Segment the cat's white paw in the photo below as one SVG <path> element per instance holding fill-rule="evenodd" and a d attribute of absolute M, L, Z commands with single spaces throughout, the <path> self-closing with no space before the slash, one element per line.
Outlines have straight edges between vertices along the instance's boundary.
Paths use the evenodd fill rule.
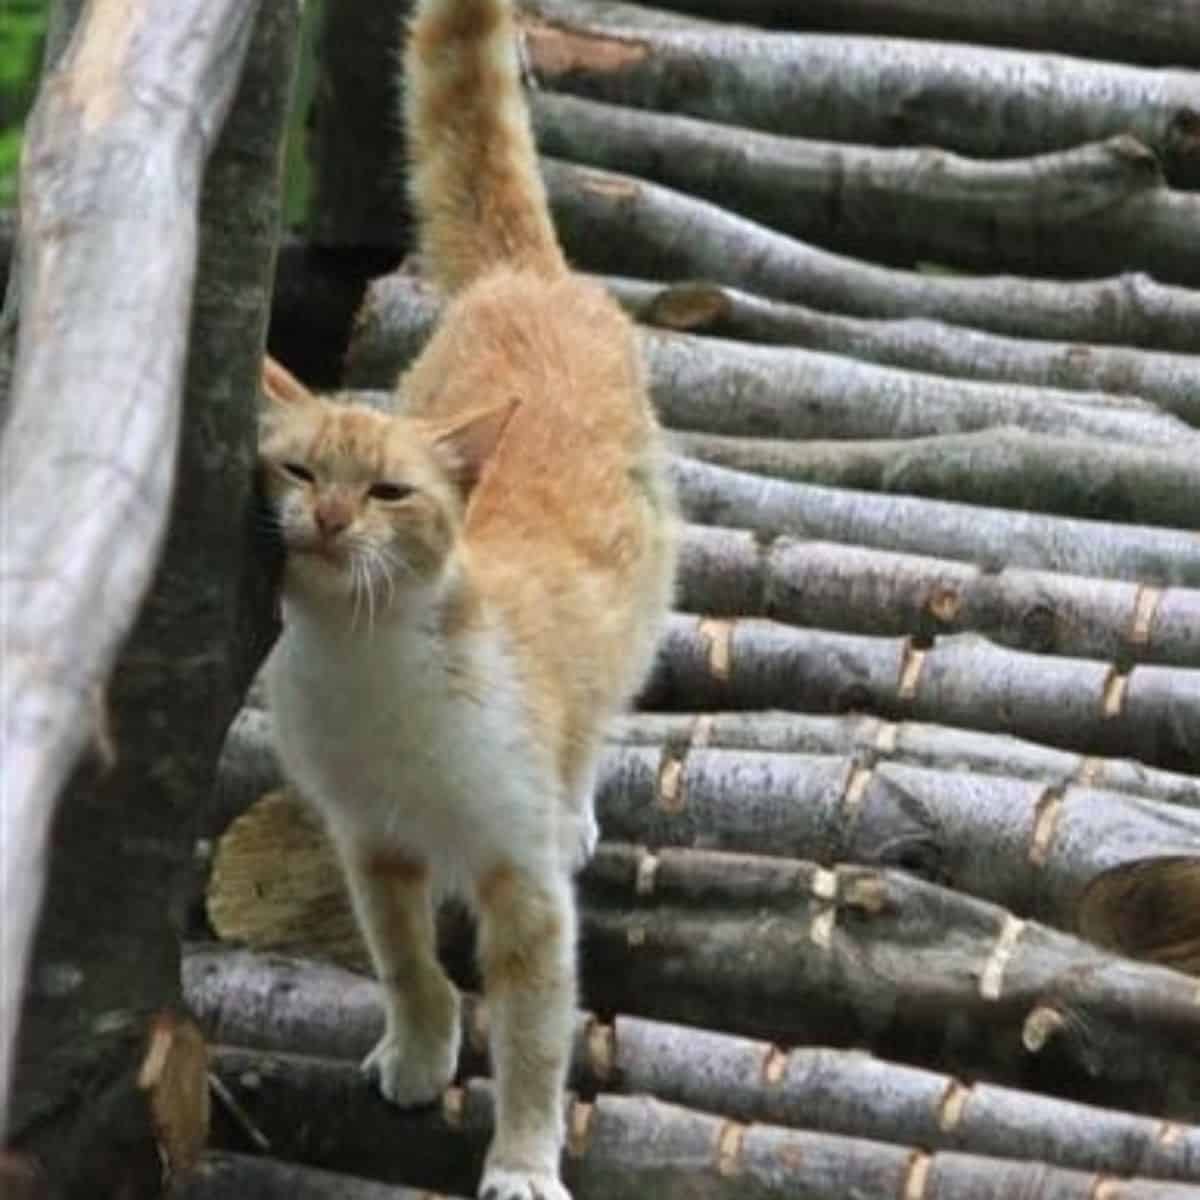
<path fill-rule="evenodd" d="M 486 1170 L 477 1193 L 479 1200 L 572 1200 L 570 1194 L 560 1181 L 556 1172 L 544 1172 L 506 1169 L 495 1165 Z"/>
<path fill-rule="evenodd" d="M 383 1097 L 401 1107 L 421 1106 L 436 1101 L 455 1076 L 459 1048 L 457 1035 L 448 1039 L 420 1039 L 409 1035 L 387 1032 L 361 1064 L 363 1073 L 376 1082 Z"/>

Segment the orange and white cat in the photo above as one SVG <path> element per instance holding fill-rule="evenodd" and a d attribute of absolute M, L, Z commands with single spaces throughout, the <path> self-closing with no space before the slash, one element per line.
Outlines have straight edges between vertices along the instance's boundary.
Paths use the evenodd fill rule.
<path fill-rule="evenodd" d="M 493 1200 L 570 1200 L 559 1178 L 564 1086 L 576 992 L 573 873 L 596 843 L 590 792 L 605 722 L 634 692 L 647 672 L 672 591 L 677 517 L 630 322 L 596 285 L 569 274 L 551 224 L 520 86 L 510 0 L 420 0 L 407 49 L 406 95 L 414 197 L 424 262 L 451 298 L 427 350 L 397 384 L 394 413 L 317 398 L 274 362 L 266 363 L 259 450 L 285 544 L 284 630 L 267 669 L 279 754 L 292 783 L 320 810 L 339 853 L 355 909 L 386 997 L 386 1033 L 364 1064 L 388 1098 L 403 1106 L 432 1101 L 454 1076 L 459 1042 L 458 997 L 435 957 L 434 908 L 438 894 L 456 890 L 476 907 L 497 1099 L 496 1125 L 479 1194 Z"/>

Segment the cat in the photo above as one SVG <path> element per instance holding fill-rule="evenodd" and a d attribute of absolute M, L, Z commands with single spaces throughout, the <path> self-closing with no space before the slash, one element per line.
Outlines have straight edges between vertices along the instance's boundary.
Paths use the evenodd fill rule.
<path fill-rule="evenodd" d="M 434 911 L 439 896 L 458 892 L 477 910 L 497 1114 L 478 1194 L 488 1200 L 571 1200 L 559 1177 L 565 1081 L 577 987 L 573 873 L 596 845 L 591 789 L 606 721 L 630 700 L 647 673 L 672 595 L 678 519 L 633 328 L 599 286 L 569 272 L 549 214 L 521 88 L 511 0 L 419 0 L 406 49 L 406 114 L 420 255 L 449 300 L 429 345 L 399 381 L 390 412 L 316 396 L 275 361 L 264 364 L 259 450 L 267 490 L 287 551 L 282 591 L 283 631 L 266 669 L 278 754 L 292 785 L 322 813 L 385 996 L 385 1034 L 363 1064 L 387 1098 L 402 1106 L 428 1103 L 453 1079 L 459 1047 L 459 1001 L 434 952 Z"/>

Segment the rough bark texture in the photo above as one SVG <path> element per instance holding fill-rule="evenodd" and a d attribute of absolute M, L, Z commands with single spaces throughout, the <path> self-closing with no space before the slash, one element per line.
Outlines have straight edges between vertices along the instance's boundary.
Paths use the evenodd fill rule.
<path fill-rule="evenodd" d="M 564 1177 L 577 1200 L 639 1200 L 650 1195 L 668 1200 L 782 1200 L 800 1195 L 815 1200 L 839 1200 L 848 1195 L 914 1195 L 917 1184 L 969 1200 L 1035 1190 L 1049 1200 L 1092 1200 L 1106 1184 L 1104 1177 L 1028 1163 L 950 1153 L 930 1155 L 916 1149 L 764 1125 L 747 1126 L 649 1098 L 600 1094 L 590 1102 L 568 1101 Z M 259 1083 L 251 1088 L 233 1085 L 258 1120 L 283 1127 L 281 1139 L 289 1155 L 304 1161 L 342 1165 L 358 1161 L 359 1170 L 380 1179 L 418 1179 L 424 1186 L 467 1192 L 492 1127 L 493 1101 L 490 1083 L 475 1079 L 447 1092 L 439 1109 L 396 1120 L 387 1134 L 376 1104 L 358 1087 L 353 1067 L 335 1061 L 221 1048 L 216 1067 L 231 1078 L 255 1076 Z M 313 1101 L 327 1112 L 338 1111 L 339 1142 L 317 1145 L 294 1127 Z M 1163 1181 L 1122 1180 L 1120 1194 L 1130 1200 L 1183 1200 L 1192 1189 Z"/>
<path fill-rule="evenodd" d="M 823 441 L 784 440 L 777 437 L 738 437 L 684 432 L 671 439 L 676 450 L 706 462 L 794 481 L 879 492 L 926 496 L 975 504 L 1112 521 L 1187 528 L 1197 516 L 1195 452 L 1186 448 L 1192 437 L 1146 447 L 1118 441 L 1034 433 L 1018 426 L 985 428 L 976 432 L 885 440 Z"/>
<path fill-rule="evenodd" d="M 1061 51 L 1071 54 L 1167 66 L 1200 66 L 1200 36 L 1189 0 L 1143 0 L 1133 21 L 1131 11 L 1102 0 L 979 0 L 967 5 L 948 0 L 810 0 L 800 7 L 786 0 L 738 0 L 736 17 L 751 24 L 815 30 L 869 32 Z M 661 7 L 689 16 L 726 16 L 729 7 L 725 0 L 660 0 Z"/>
<path fill-rule="evenodd" d="M 1090 940 L 1134 956 L 1200 973 L 1198 909 L 1200 897 L 1200 811 L 1098 788 L 1094 779 L 1028 780 L 1003 771 L 989 775 L 882 760 L 857 746 L 831 751 L 772 751 L 696 746 L 686 743 L 610 747 L 602 757 L 594 793 L 603 838 L 655 846 L 699 846 L 833 862 L 896 866 L 1071 932 L 1087 927 Z M 222 763 L 219 813 L 227 823 L 251 807 L 260 795 L 283 784 L 270 749 L 268 716 L 257 722 L 240 721 Z M 1136 875 L 1139 905 L 1118 913 L 1109 896 Z"/>
<path fill-rule="evenodd" d="M 830 870 L 800 860 L 669 849 L 656 853 L 604 844 L 581 878 L 583 998 L 599 1011 L 641 1015 L 796 1043 L 864 1046 L 903 1060 L 1098 1102 L 1120 1080 L 1123 1107 L 1177 1120 L 1193 1120 L 1200 1111 L 1200 1072 L 1187 1049 L 1200 1027 L 1194 979 L 1166 968 L 1133 963 L 979 901 L 899 871 L 843 866 Z M 334 859 L 324 836 L 295 802 L 273 795 L 256 804 L 222 837 L 208 894 L 209 915 L 220 937 L 256 948 L 325 957 L 361 968 L 365 963 Z M 458 980 L 473 985 L 469 931 L 460 920 L 447 923 L 444 955 Z"/>
<path fill-rule="evenodd" d="M 625 1015 L 606 1023 L 585 1011 L 577 1015 L 569 1085 L 587 1098 L 601 1091 L 648 1095 L 743 1122 L 762 1122 L 884 1142 L 1008 1158 L 1027 1158 L 1070 1168 L 1200 1183 L 1200 1130 L 980 1083 L 973 1086 L 947 1075 L 880 1060 L 861 1052 L 815 1047 L 778 1048 L 770 1043 Z M 184 959 L 185 991 L 200 1020 L 218 1042 L 273 1052 L 296 1050 L 317 1057 L 360 1059 L 372 1048 L 383 1030 L 377 985 L 344 969 L 323 963 L 213 947 L 194 947 Z M 471 996 L 465 1006 L 459 1078 L 486 1071 L 486 1010 Z"/>
<path fill-rule="evenodd" d="M 648 709 L 779 709 L 830 713 L 862 708 L 884 717 L 930 720 L 986 731 L 1006 732 L 1090 754 L 1126 755 L 1171 769 L 1197 773 L 1200 759 L 1200 672 L 1159 666 L 1136 666 L 1128 670 L 1089 660 L 1036 656 L 1001 648 L 976 635 L 956 635 L 935 640 L 854 636 L 819 630 L 801 630 L 762 620 L 677 617 L 670 619 L 652 675 L 639 702 Z"/>
<path fill-rule="evenodd" d="M 1102 275 L 1137 269 L 1163 280 L 1195 286 L 1200 279 L 1200 256 L 1189 233 L 1200 216 L 1200 198 L 1165 188 L 1155 154 L 1129 135 L 1032 158 L 979 161 L 928 148 L 885 149 L 781 137 L 721 123 L 618 106 L 566 95 L 542 94 L 534 98 L 535 127 L 541 152 L 573 162 L 625 172 L 706 199 L 786 234 L 851 255 L 905 267 L 927 260 L 982 272 L 1010 271 L 1030 275 Z"/>
<path fill-rule="evenodd" d="M 235 1197 L 252 1197 L 256 1200 L 431 1200 L 428 1192 L 403 1188 L 280 1161 L 243 1154 L 214 1151 L 208 1154 L 187 1180 L 174 1194 L 174 1200 L 230 1200 Z M 455 1200 L 455 1197 L 445 1196 L 440 1200 Z"/>
<path fill-rule="evenodd" d="M 0 1095 L 9 1093 L 16 1026 L 43 884 L 42 872 L 54 803 L 91 735 L 103 741 L 102 691 L 120 643 L 133 623 L 161 544 L 173 476 L 197 235 L 196 211 L 203 165 L 229 105 L 252 25 L 255 7 L 186 3 L 150 11 L 93 7 L 46 85 L 28 126 L 22 183 L 20 327 L 0 478 L 0 506 L 7 516 L 0 571 L 6 793 L 0 854 L 6 934 L 0 971 Z M 44 1108 L 45 1098 L 24 1087 L 21 1108 L 0 1115 L 10 1130 Z"/>
<path fill-rule="evenodd" d="M 953 377 L 1027 384 L 1035 387 L 1136 395 L 1195 425 L 1200 425 L 1200 399 L 1193 384 L 1194 362 L 1190 355 L 1138 350 L 1128 347 L 1008 338 L 921 318 L 873 320 L 834 315 L 766 299 L 737 289 L 709 283 L 658 284 L 645 280 L 608 276 L 607 285 L 637 320 L 666 328 L 752 342 L 795 345 L 878 363 Z"/>
<path fill-rule="evenodd" d="M 1114 439 L 1133 444 L 1170 445 L 1189 440 L 1194 432 L 1182 421 L 1132 396 L 946 379 L 940 376 L 885 368 L 838 355 L 762 346 L 648 330 L 643 333 L 642 348 L 658 413 L 669 427 L 718 433 L 795 438 L 909 438 L 1009 426 L 1045 434 Z M 371 284 L 353 336 L 346 378 L 355 387 L 389 388 L 400 371 L 414 358 L 431 333 L 441 307 L 434 292 L 410 275 L 400 271 Z"/>
<path fill-rule="evenodd" d="M 1200 587 L 1200 542 L 1188 531 L 1112 524 L 910 497 L 890 496 L 786 482 L 678 458 L 673 471 L 684 512 L 690 520 L 703 524 L 741 528 L 770 538 L 781 534 L 969 562 L 993 573 L 1009 566 L 1139 582 L 1148 586 Z"/>
<path fill-rule="evenodd" d="M 803 626 L 880 635 L 906 635 L 928 639 L 944 633 L 975 632 L 1015 649 L 1103 659 L 1126 667 L 1136 661 L 1200 668 L 1200 590 L 1152 587 L 1126 582 L 1008 568 L 989 570 L 970 563 L 818 542 L 692 525 L 685 529 L 676 599 L 683 610 L 713 616 L 759 616 Z"/>
<path fill-rule="evenodd" d="M 621 30 L 620 26 L 551 25 L 530 20 L 525 25 L 532 59 L 542 84 L 607 101 L 676 112 L 783 134 L 875 145 L 932 145 L 982 157 L 1011 157 L 1067 148 L 1130 132 L 1164 159 L 1169 175 L 1188 185 L 1196 183 L 1198 153 L 1188 125 L 1200 99 L 1200 84 L 1188 71 L 1144 69 L 1043 54 L 873 37 L 764 33 L 751 30 Z"/>
<path fill-rule="evenodd" d="M 772 298 L 855 316 L 898 318 L 923 317 L 1019 337 L 1115 343 L 1194 353 L 1200 345 L 1200 296 L 1187 289 L 1160 284 L 1145 275 L 1129 274 L 1085 283 L 1003 277 L 965 277 L 881 267 L 812 247 L 709 203 L 631 176 L 543 159 L 543 169 L 559 231 L 572 259 L 581 269 L 669 280 L 698 279 L 734 286 Z"/>
<path fill-rule="evenodd" d="M 1001 734 L 988 734 L 913 721 L 892 722 L 857 713 L 832 717 L 767 710 L 747 712 L 633 713 L 616 721 L 608 737 L 611 744 L 668 747 L 679 757 L 691 746 L 784 753 L 851 754 L 864 766 L 888 762 L 1026 779 L 1059 789 L 1079 783 L 1200 809 L 1200 780 L 1194 776 L 1157 770 L 1134 760 L 1083 756 Z"/>
<path fill-rule="evenodd" d="M 148 1137 L 150 1171 L 136 1176 L 138 1156 L 125 1153 L 131 1098 L 143 1089 L 130 1049 L 148 1035 L 147 1063 L 160 1063 L 150 1013 L 179 1004 L 178 963 L 196 816 L 210 790 L 223 735 L 273 634 L 272 556 L 261 535 L 251 486 L 257 389 L 278 223 L 282 133 L 290 92 L 301 6 L 288 0 L 261 11 L 178 13 L 156 6 L 153 22 L 138 31 L 136 69 L 164 73 L 159 85 L 132 78 L 131 108 L 170 130 L 172 122 L 144 101 L 157 85 L 168 96 L 215 83 L 247 58 L 238 94 L 207 170 L 199 212 L 200 269 L 179 279 L 193 296 L 177 486 L 169 534 L 156 582 L 116 665 L 107 698 L 93 691 L 89 716 L 107 761 L 102 773 L 81 772 L 67 793 L 53 833 L 48 905 L 40 928 L 23 1022 L 11 1131 L 46 1161 L 54 1184 L 67 1196 L 158 1195 L 163 1164 Z M 108 494 L 87 497 L 97 513 L 125 521 L 105 545 L 97 577 L 107 604 L 123 599 L 124 556 L 157 548 L 138 541 L 147 509 L 126 515 L 109 497 L 128 488 L 146 505 L 129 451 L 149 451 L 157 470 L 170 473 L 176 449 L 164 430 L 148 448 L 128 434 L 151 419 L 153 397 L 130 385 L 129 408 L 112 406 L 126 370 L 165 387 L 163 298 L 150 293 L 141 302 L 159 304 L 106 348 L 120 363 L 101 371 L 93 349 L 83 364 L 102 391 L 105 418 L 119 421 L 120 457 L 100 455 L 94 445 L 72 451 L 74 471 L 94 463 Z M 156 274 L 166 243 L 187 235 L 197 200 L 194 194 L 162 216 L 169 229 L 122 229 L 120 253 L 127 257 L 132 239 L 153 254 Z M 46 411 L 80 422 L 78 381 L 54 379 Z M 147 178 L 188 178 L 188 166 L 154 154 L 140 169 Z M 105 301 L 94 291 L 80 293 L 90 308 L 127 321 L 126 296 Z M 62 540 L 87 525 L 46 506 Z M 208 1101 L 201 1043 L 189 1088 Z M 112 202 L 136 224 L 146 218 L 128 199 L 129 178 L 122 179 L 126 194 Z M 179 106 L 189 132 L 181 143 L 198 153 L 192 108 Z M 195 55 L 196 80 L 180 78 L 182 46 Z M 87 324 L 74 314 L 68 332 L 54 331 L 60 349 Z M 43 636 L 78 648 L 79 634 L 47 632 Z M 159 1133 L 168 1164 L 186 1165 Z M 92 441 L 103 426 L 99 417 L 80 429 Z M 84 43 L 100 19 L 94 15 L 81 31 Z M 103 88 L 90 102 L 103 108 L 110 94 Z M 122 256 L 118 280 L 133 271 Z M 70 85 L 59 75 L 51 90 Z"/>

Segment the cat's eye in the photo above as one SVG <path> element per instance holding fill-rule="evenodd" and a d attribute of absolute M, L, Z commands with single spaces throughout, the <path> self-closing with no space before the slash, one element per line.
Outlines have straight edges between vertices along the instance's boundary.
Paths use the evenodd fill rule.
<path fill-rule="evenodd" d="M 292 478 L 301 482 L 310 483 L 315 482 L 315 477 L 312 471 L 301 463 L 291 461 L 282 463 L 282 469 Z"/>
<path fill-rule="evenodd" d="M 378 482 L 371 485 L 368 489 L 367 495 L 372 499 L 385 502 L 397 502 L 404 499 L 413 494 L 415 489 L 409 485 L 391 482 Z"/>

